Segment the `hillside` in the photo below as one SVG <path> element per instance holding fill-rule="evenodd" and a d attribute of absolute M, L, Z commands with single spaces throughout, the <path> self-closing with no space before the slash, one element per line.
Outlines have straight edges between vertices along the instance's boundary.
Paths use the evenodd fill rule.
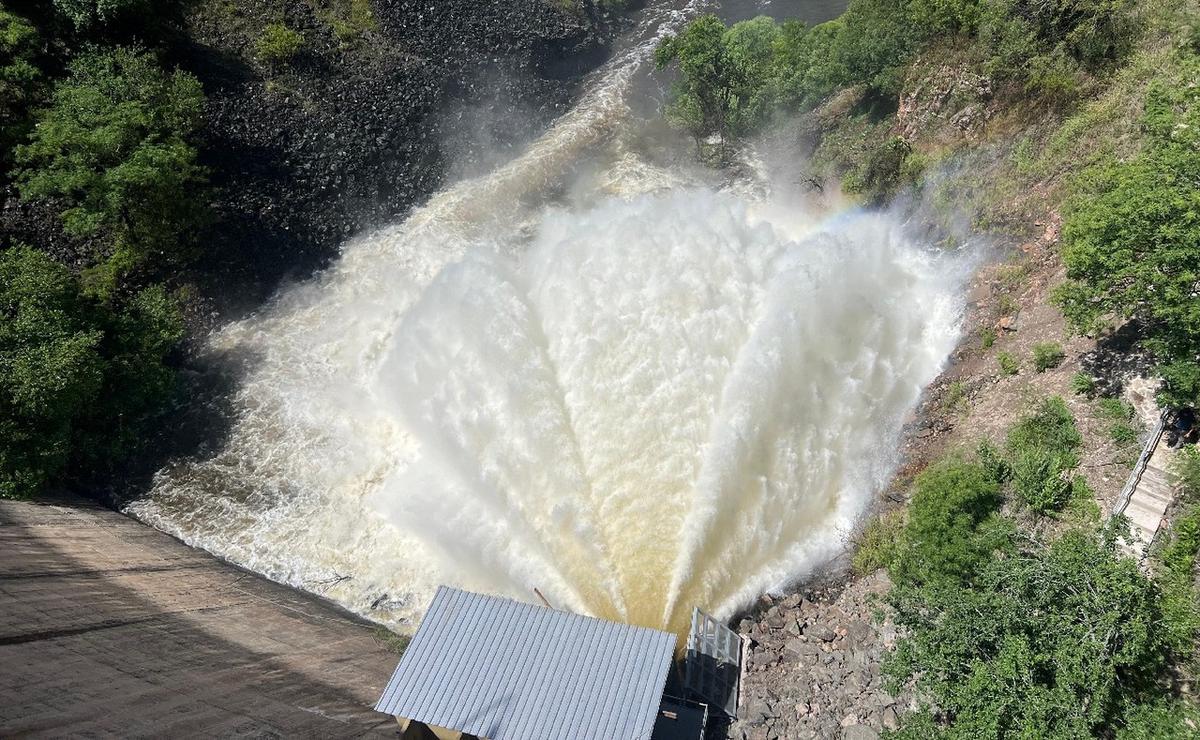
<path fill-rule="evenodd" d="M 701 19 L 662 47 L 659 63 L 682 71 L 667 118 L 696 137 L 702 157 L 718 166 L 736 166 L 746 150 L 787 152 L 814 194 L 844 192 L 852 201 L 902 214 L 910 227 L 947 249 L 974 252 L 982 266 L 971 285 L 962 341 L 908 428 L 900 473 L 829 578 L 782 598 L 764 598 L 739 627 L 752 640 L 746 713 L 729 737 L 1052 737 L 1181 737 L 1196 734 L 1197 450 L 1173 434 L 1159 448 L 1174 501 L 1140 571 L 1122 553 L 1121 519 L 1109 523 L 1117 496 L 1160 413 L 1186 421 L 1197 401 L 1197 204 L 1195 123 L 1200 9 L 1193 3 L 874 2 L 857 0 L 839 21 L 810 28 L 762 18 L 727 28 L 714 19 Z M 1094 642 L 1096 630 L 1107 630 L 1107 645 Z"/>

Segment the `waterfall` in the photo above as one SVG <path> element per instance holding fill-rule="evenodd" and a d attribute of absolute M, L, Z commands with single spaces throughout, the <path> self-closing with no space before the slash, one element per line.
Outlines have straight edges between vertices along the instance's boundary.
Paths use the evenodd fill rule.
<path fill-rule="evenodd" d="M 529 599 L 536 586 L 558 607 L 651 626 L 683 629 L 693 604 L 725 617 L 760 594 L 802 577 L 836 553 L 894 467 L 901 426 L 957 341 L 964 261 L 916 243 L 885 213 L 827 211 L 778 196 L 751 197 L 738 188 L 715 189 L 702 171 L 656 161 L 643 150 L 626 101 L 657 40 L 691 13 L 687 9 L 650 12 L 630 46 L 598 73 L 578 105 L 521 155 L 492 174 L 449 187 L 401 224 L 351 240 L 337 264 L 313 280 L 288 288 L 264 312 L 216 332 L 209 353 L 250 357 L 236 400 L 237 420 L 220 450 L 210 457 L 176 461 L 158 473 L 148 495 L 128 507 L 132 514 L 183 539 L 276 579 L 321 593 L 364 615 L 401 627 L 417 618 L 438 582 Z"/>

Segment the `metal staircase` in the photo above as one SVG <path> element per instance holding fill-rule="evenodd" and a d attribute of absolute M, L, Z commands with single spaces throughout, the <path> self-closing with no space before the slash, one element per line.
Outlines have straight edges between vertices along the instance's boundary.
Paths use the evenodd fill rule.
<path fill-rule="evenodd" d="M 1162 441 L 1166 417 L 1161 417 L 1146 443 L 1113 509 L 1113 516 L 1124 514 L 1130 523 L 1130 536 L 1120 542 L 1121 551 L 1142 563 L 1174 497 L 1174 483 L 1168 468 L 1170 451 Z"/>

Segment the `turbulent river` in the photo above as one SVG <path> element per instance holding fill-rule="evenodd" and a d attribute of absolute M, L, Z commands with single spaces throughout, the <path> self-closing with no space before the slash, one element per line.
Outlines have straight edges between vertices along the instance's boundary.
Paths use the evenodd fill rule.
<path fill-rule="evenodd" d="M 703 6 L 650 7 L 623 50 L 593 76 L 578 105 L 508 165 L 444 190 L 402 223 L 350 241 L 332 269 L 285 291 L 260 314 L 215 333 L 209 352 L 252 357 L 236 396 L 237 420 L 219 451 L 202 459 L 179 460 L 159 472 L 149 493 L 128 507 L 138 518 L 253 570 L 329 597 L 359 613 L 400 628 L 413 624 L 439 582 L 531 600 L 536 587 L 557 607 L 658 627 L 682 629 L 694 604 L 726 617 L 758 595 L 802 578 L 836 554 L 894 468 L 901 427 L 957 340 L 964 260 L 912 240 L 893 216 L 839 208 L 837 197 L 815 198 L 748 150 L 742 176 L 724 179 L 691 163 L 690 148 L 646 114 L 648 60 L 655 43 Z"/>

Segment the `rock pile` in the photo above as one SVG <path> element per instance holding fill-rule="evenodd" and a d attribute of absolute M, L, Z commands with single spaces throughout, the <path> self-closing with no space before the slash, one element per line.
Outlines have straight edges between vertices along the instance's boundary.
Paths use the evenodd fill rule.
<path fill-rule="evenodd" d="M 756 617 L 741 620 L 737 630 L 751 639 L 743 680 L 740 719 L 728 728 L 727 737 L 736 740 L 785 740 L 809 738 L 844 738 L 848 740 L 868 740 L 879 737 L 881 731 L 898 727 L 899 714 L 914 707 L 913 697 L 906 692 L 893 696 L 883 687 L 881 660 L 895 645 L 896 629 L 889 619 L 877 625 L 872 614 L 883 606 L 878 597 L 890 587 L 886 575 L 881 572 L 847 583 L 844 588 L 816 588 L 775 600 L 765 597 Z"/>

